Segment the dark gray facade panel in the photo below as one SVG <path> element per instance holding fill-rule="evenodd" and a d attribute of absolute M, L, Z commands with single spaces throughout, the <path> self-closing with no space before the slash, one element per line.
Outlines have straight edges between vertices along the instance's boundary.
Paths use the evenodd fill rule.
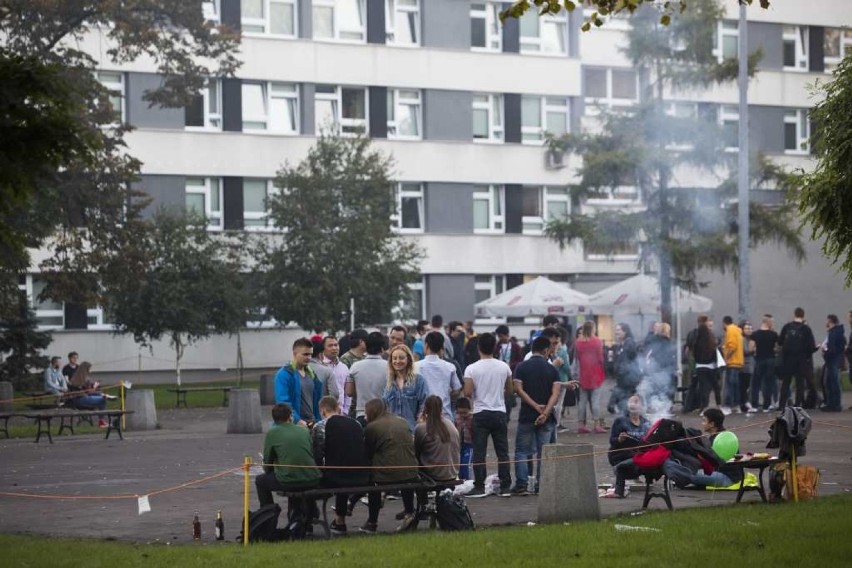
<path fill-rule="evenodd" d="M 232 30 L 239 31 L 241 28 L 241 0 L 221 0 L 220 6 L 221 12 L 221 24 L 229 26 Z"/>
<path fill-rule="evenodd" d="M 308 135 L 312 135 L 316 134 L 315 129 L 315 86 L 312 84 L 302 84 L 300 87 L 300 118 L 301 134 Z"/>
<path fill-rule="evenodd" d="M 758 64 L 758 68 L 762 70 L 779 70 L 783 68 L 783 44 L 782 40 L 783 30 L 781 24 L 758 22 L 748 22 L 748 35 L 749 51 L 753 52 L 758 48 L 762 49 L 763 55 Z"/>
<path fill-rule="evenodd" d="M 223 177 L 223 222 L 225 230 L 242 230 L 244 227 L 244 220 L 243 177 Z"/>
<path fill-rule="evenodd" d="M 516 184 L 506 184 L 504 188 L 505 196 L 505 229 L 507 234 L 521 234 L 523 227 L 522 218 L 523 196 L 523 186 Z"/>
<path fill-rule="evenodd" d="M 161 79 L 158 74 L 129 72 L 125 74 L 126 82 L 126 121 L 135 127 L 142 128 L 184 129 L 184 108 L 164 108 L 157 106 L 149 107 L 149 103 L 143 99 L 144 93 L 150 90 L 155 90 L 161 86 Z"/>
<path fill-rule="evenodd" d="M 378 44 L 386 44 L 385 4 L 385 0 L 366 0 L 367 34 L 367 43 Z"/>
<path fill-rule="evenodd" d="M 570 103 L 570 128 L 572 133 L 579 133 L 581 130 L 581 121 L 585 111 L 585 99 L 581 95 L 576 97 L 569 97 Z"/>
<path fill-rule="evenodd" d="M 766 153 L 784 153 L 784 107 L 749 105 L 750 147 L 753 152 L 759 151 Z"/>
<path fill-rule="evenodd" d="M 474 275 L 434 274 L 426 276 L 426 303 L 427 317 L 438 314 L 442 315 L 445 322 L 456 320 L 463 321 L 473 319 L 474 313 L 475 293 L 474 289 L 475 283 Z"/>
<path fill-rule="evenodd" d="M 388 117 L 387 104 L 387 87 L 369 87 L 369 113 L 368 117 L 369 121 L 368 127 L 370 137 L 375 138 L 387 138 L 387 121 Z"/>
<path fill-rule="evenodd" d="M 431 182 L 425 184 L 424 203 L 426 222 L 426 234 L 473 234 L 473 186 L 469 184 Z"/>
<path fill-rule="evenodd" d="M 242 113 L 241 90 L 241 80 L 236 78 L 224 78 L 222 82 L 223 129 L 225 131 L 242 132 Z"/>
<path fill-rule="evenodd" d="M 298 0 L 298 4 L 297 8 L 298 14 L 298 37 L 305 39 L 312 39 L 312 0 Z"/>
<path fill-rule="evenodd" d="M 824 44 L 825 28 L 820 26 L 811 26 L 809 29 L 809 43 L 808 48 L 809 66 L 809 70 L 813 72 L 821 72 L 825 70 L 824 53 Z"/>
<path fill-rule="evenodd" d="M 520 35 L 519 20 L 515 18 L 507 18 L 503 24 L 502 29 L 502 36 L 503 52 L 510 53 L 520 53 Z M 510 8 L 511 4 L 503 2 L 503 9 Z"/>
<path fill-rule="evenodd" d="M 510 143 L 521 143 L 521 95 L 508 93 L 504 94 L 505 132 L 505 142 Z"/>
<path fill-rule="evenodd" d="M 580 29 L 583 21 L 583 9 L 576 9 L 572 12 L 569 12 L 568 19 L 568 53 L 569 57 L 576 58 L 580 58 L 580 34 L 583 33 Z"/>
<path fill-rule="evenodd" d="M 159 207 L 170 208 L 185 208 L 186 201 L 185 192 L 186 184 L 184 176 L 176 175 L 142 175 L 141 180 L 133 184 L 134 189 L 145 192 L 152 200 L 145 212 L 146 216 L 151 216 Z"/>
<path fill-rule="evenodd" d="M 472 96 L 470 92 L 428 89 L 423 91 L 424 139 L 433 140 L 456 140 L 470 142 L 473 138 Z"/>
<path fill-rule="evenodd" d="M 421 16 L 423 36 L 422 45 L 426 47 L 451 48 L 456 49 L 469 50 L 471 46 L 470 3 L 458 0 L 429 0 L 421 3 Z"/>

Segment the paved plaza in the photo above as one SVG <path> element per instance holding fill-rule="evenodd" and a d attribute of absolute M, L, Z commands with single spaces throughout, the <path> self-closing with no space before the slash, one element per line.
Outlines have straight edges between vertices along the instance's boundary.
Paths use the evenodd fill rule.
<path fill-rule="evenodd" d="M 226 435 L 227 408 L 159 411 L 160 430 L 145 432 L 126 432 L 124 441 L 98 435 L 54 437 L 55 443 L 34 443 L 32 438 L 0 441 L 0 492 L 65 496 L 73 499 L 41 499 L 0 496 L 0 532 L 107 538 L 139 542 L 191 543 L 193 513 L 198 510 L 202 523 L 204 541 L 212 543 L 213 522 L 217 510 L 222 510 L 226 525 L 226 537 L 230 542 L 238 534 L 243 502 L 243 472 L 232 471 L 206 482 L 161 493 L 153 493 L 240 467 L 246 455 L 257 461 L 264 435 Z M 820 495 L 831 495 L 852 491 L 852 411 L 826 413 L 811 410 L 814 426 L 807 443 L 807 455 L 800 461 L 821 468 Z M 477 525 L 521 525 L 536 520 L 538 496 L 467 500 Z M 725 425 L 737 431 L 743 452 L 765 451 L 768 427 L 775 414 L 729 415 Z M 672 489 L 675 509 L 734 503 L 736 493 Z M 624 500 L 600 499 L 603 517 L 641 511 L 642 492 L 637 488 Z M 576 435 L 576 417 L 569 417 L 570 432 L 559 436 L 560 443 L 593 443 L 596 451 L 605 452 L 608 446 L 608 434 Z M 379 518 L 379 532 L 392 532 L 397 524 L 393 516 L 403 508 L 400 501 L 389 501 Z M 614 477 L 603 453 L 595 458 L 598 483 L 611 483 Z M 367 506 L 359 505 L 347 523 L 351 534 L 366 520 Z M 150 495 L 151 512 L 139 516 L 136 495 Z M 747 492 L 741 506 L 760 506 L 757 492 Z M 698 416 L 677 416 L 687 425 L 698 427 Z M 651 500 L 651 509 L 665 508 L 661 499 Z M 251 509 L 258 508 L 252 479 Z M 510 449 L 514 447 L 514 419 L 510 427 Z M 852 394 L 845 394 L 844 409 L 852 403 Z M 489 460 L 495 459 L 489 444 Z M 269 406 L 262 410 L 268 416 Z"/>

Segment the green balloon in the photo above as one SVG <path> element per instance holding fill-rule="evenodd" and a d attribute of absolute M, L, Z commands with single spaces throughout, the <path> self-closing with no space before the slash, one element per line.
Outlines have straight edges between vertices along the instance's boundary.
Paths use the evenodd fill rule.
<path fill-rule="evenodd" d="M 731 459 L 738 452 L 739 446 L 739 442 L 737 437 L 732 431 L 723 431 L 716 436 L 711 447 L 714 451 L 722 460 L 727 461 Z"/>

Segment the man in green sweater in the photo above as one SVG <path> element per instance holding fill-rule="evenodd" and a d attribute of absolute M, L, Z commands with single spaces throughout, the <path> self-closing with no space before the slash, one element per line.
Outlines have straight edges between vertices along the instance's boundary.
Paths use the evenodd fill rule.
<path fill-rule="evenodd" d="M 314 460 L 310 433 L 307 428 L 293 423 L 292 409 L 287 403 L 278 403 L 272 409 L 272 416 L 275 423 L 266 435 L 263 455 L 264 473 L 256 476 L 255 483 L 261 507 L 274 503 L 272 495 L 274 491 L 292 491 L 312 488 L 318 486 L 321 476 Z"/>

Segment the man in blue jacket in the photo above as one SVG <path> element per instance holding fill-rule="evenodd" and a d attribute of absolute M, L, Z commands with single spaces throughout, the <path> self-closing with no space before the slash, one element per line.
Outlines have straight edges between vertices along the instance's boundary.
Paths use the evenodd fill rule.
<path fill-rule="evenodd" d="M 319 419 L 319 402 L 323 395 L 322 384 L 308 364 L 312 358 L 313 346 L 308 338 L 300 338 L 294 342 L 292 360 L 279 369 L 275 377 L 275 404 L 286 403 L 291 407 L 293 412 L 293 422 L 300 425 L 311 425 Z"/>
<path fill-rule="evenodd" d="M 822 348 L 825 365 L 825 384 L 826 400 L 824 405 L 820 407 L 821 411 L 838 412 L 842 410 L 840 383 L 840 369 L 846 346 L 846 340 L 843 326 L 836 315 L 831 314 L 827 316 L 826 326 L 828 333 L 826 341 Z"/>

